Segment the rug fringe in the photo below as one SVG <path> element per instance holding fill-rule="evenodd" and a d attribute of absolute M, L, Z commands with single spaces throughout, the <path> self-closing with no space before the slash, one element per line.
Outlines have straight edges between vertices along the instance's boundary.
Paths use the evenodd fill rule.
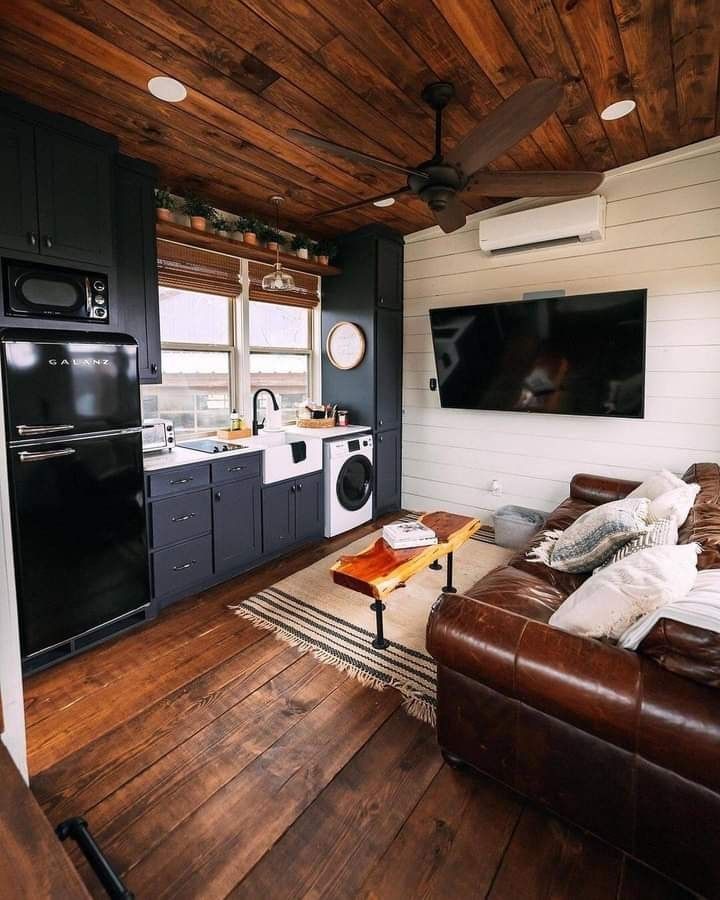
<path fill-rule="evenodd" d="M 291 633 L 282 626 L 270 623 L 261 616 L 241 604 L 228 606 L 230 610 L 261 628 L 274 633 L 275 637 L 292 646 L 309 653 L 320 662 L 331 665 L 340 671 L 350 674 L 363 685 L 379 691 L 392 687 L 398 690 L 403 697 L 402 705 L 409 715 L 435 727 L 436 723 L 436 707 L 424 697 L 417 696 L 408 690 L 408 686 L 392 678 L 384 680 L 363 671 L 351 662 L 340 659 L 335 655 L 317 647 L 311 642 Z"/>

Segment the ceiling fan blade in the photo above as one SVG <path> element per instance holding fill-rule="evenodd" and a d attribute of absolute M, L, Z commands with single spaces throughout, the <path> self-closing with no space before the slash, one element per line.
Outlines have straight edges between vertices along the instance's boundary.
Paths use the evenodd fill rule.
<path fill-rule="evenodd" d="M 460 166 L 466 176 L 471 176 L 510 148 L 540 125 L 556 110 L 563 98 L 563 90 L 557 83 L 549 79 L 536 79 L 521 88 L 485 117 L 481 123 L 467 135 L 447 155 L 448 162 Z"/>
<path fill-rule="evenodd" d="M 324 139 L 311 134 L 294 129 L 288 129 L 287 135 L 306 145 L 318 148 L 333 154 L 357 161 L 368 163 L 375 166 L 408 175 L 415 175 L 425 178 L 429 177 L 426 173 L 420 170 L 400 165 Z"/>
<path fill-rule="evenodd" d="M 431 210 L 436 222 L 445 233 L 451 233 L 462 227 L 466 221 L 466 212 L 462 203 L 456 197 L 452 197 L 448 202 L 444 210 Z"/>
<path fill-rule="evenodd" d="M 404 186 L 391 193 L 386 193 L 372 197 L 367 198 L 335 208 L 317 213 L 312 217 L 316 219 L 331 216 L 340 213 L 353 210 L 374 202 L 390 198 L 394 198 L 404 193 L 409 193 L 409 188 Z"/>
<path fill-rule="evenodd" d="M 512 198 L 517 197 L 540 197 L 581 195 L 591 193 L 599 187 L 604 178 L 603 173 L 575 171 L 514 171 L 512 172 L 484 172 L 476 174 L 467 185 L 466 191 L 488 197 Z"/>

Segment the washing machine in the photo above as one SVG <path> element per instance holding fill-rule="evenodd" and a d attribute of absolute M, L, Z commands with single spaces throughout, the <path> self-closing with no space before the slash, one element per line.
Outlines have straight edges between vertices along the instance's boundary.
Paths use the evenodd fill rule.
<path fill-rule="evenodd" d="M 324 452 L 325 502 L 325 537 L 332 537 L 372 520 L 373 462 L 373 437 L 361 434 L 354 438 L 325 442 Z"/>

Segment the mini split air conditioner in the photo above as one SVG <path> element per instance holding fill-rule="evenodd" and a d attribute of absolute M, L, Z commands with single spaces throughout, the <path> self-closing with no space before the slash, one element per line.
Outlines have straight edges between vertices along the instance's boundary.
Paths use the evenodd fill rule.
<path fill-rule="evenodd" d="M 569 201 L 489 218 L 481 221 L 479 227 L 481 251 L 489 255 L 497 255 L 503 253 L 515 253 L 538 248 L 600 240 L 604 239 L 605 223 L 605 199 L 598 194 Z"/>

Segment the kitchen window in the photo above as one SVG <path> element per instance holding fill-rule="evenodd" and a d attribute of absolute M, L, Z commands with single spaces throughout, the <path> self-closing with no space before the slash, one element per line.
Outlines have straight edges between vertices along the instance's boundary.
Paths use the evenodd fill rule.
<path fill-rule="evenodd" d="M 158 261 L 163 384 L 142 386 L 143 418 L 158 417 L 172 419 L 179 439 L 193 435 L 214 434 L 218 429 L 228 427 L 233 407 L 249 424 L 252 418 L 251 395 L 260 387 L 271 388 L 281 407 L 283 425 L 296 421 L 298 404 L 313 396 L 319 377 L 319 360 L 315 348 L 315 336 L 319 331 L 318 278 L 297 272 L 298 291 L 286 297 L 272 297 L 258 288 L 267 266 L 162 241 Z M 270 405 L 268 395 L 260 395 L 258 406 L 259 420 L 266 416 Z"/>
<path fill-rule="evenodd" d="M 306 308 L 251 300 L 249 304 L 249 368 L 251 393 L 261 387 L 270 388 L 276 396 L 282 412 L 282 422 L 286 424 L 296 421 L 298 405 L 312 396 L 311 384 L 312 374 L 313 319 L 311 310 Z M 264 394 L 259 399 L 259 406 L 265 415 L 269 407 L 269 398 Z"/>
<path fill-rule="evenodd" d="M 232 408 L 235 404 L 235 302 L 233 298 L 160 285 L 159 290 L 163 385 L 148 385 L 143 387 L 143 416 L 168 418 L 173 421 L 178 436 L 186 437 L 190 434 L 211 433 L 228 425 Z"/>

